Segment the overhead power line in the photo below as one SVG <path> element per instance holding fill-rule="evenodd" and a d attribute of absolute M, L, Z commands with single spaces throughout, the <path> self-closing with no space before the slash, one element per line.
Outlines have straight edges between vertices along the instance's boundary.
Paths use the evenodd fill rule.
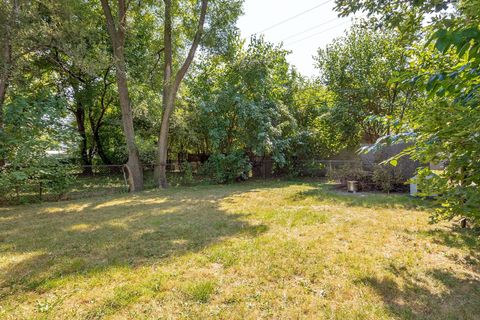
<path fill-rule="evenodd" d="M 290 43 L 288 43 L 288 45 L 292 45 L 303 41 L 311 38 L 329 31 L 334 29 L 345 24 L 350 21 L 343 21 L 342 23 L 335 25 L 329 28 L 325 29 L 321 31 L 308 36 L 295 41 Z"/>
<path fill-rule="evenodd" d="M 253 34 L 259 34 L 277 27 L 283 24 L 301 16 L 318 8 L 332 1 L 333 0 L 327 0 L 311 8 L 297 14 L 279 22 L 264 29 Z"/>
<path fill-rule="evenodd" d="M 334 21 L 338 20 L 338 18 L 336 17 L 332 19 L 322 23 L 309 28 L 291 35 L 281 40 L 282 42 L 290 39 L 303 34 L 312 30 L 318 29 L 317 28 L 328 24 Z"/>

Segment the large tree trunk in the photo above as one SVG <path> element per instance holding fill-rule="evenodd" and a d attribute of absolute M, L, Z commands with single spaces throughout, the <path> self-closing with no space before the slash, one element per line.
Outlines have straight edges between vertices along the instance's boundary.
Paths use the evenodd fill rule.
<path fill-rule="evenodd" d="M 0 39 L 1 53 L 1 59 L 2 63 L 0 66 L 0 130 L 4 129 L 3 128 L 3 114 L 4 112 L 3 107 L 6 95 L 9 80 L 12 67 L 12 45 L 11 40 L 13 36 L 12 33 L 15 25 L 19 10 L 19 4 L 17 0 L 13 0 L 11 4 L 12 5 L 11 10 L 7 19 L 7 26 L 4 27 L 5 33 L 1 35 Z M 7 6 L 8 8 L 8 2 L 6 2 Z"/>
<path fill-rule="evenodd" d="M 154 176 L 157 185 L 161 188 L 168 188 L 166 173 L 166 168 L 168 157 L 168 138 L 170 117 L 173 112 L 177 93 L 181 83 L 192 62 L 202 36 L 207 8 L 208 0 L 202 0 L 197 30 L 186 58 L 183 64 L 174 77 L 172 74 L 173 61 L 172 38 L 172 0 L 164 0 L 165 7 L 164 22 L 164 78 L 163 93 L 162 97 L 163 110 L 161 126 L 159 135 Z"/>
<path fill-rule="evenodd" d="M 6 79 L 2 79 L 4 78 L 3 75 L 1 80 L 0 78 L 0 138 L 3 134 L 4 126 L 4 122 L 3 118 L 4 114 L 4 109 L 3 107 L 5 99 L 7 87 L 7 83 Z M 4 166 L 5 164 L 5 160 L 3 152 L 1 155 L 0 153 L 0 168 Z"/>
<path fill-rule="evenodd" d="M 4 104 L 8 87 L 8 84 L 12 67 L 12 44 L 11 44 L 13 24 L 16 23 L 16 18 L 18 15 L 19 6 L 18 1 L 13 1 L 11 15 L 9 18 L 9 24 L 11 25 L 5 27 L 5 33 L 0 37 L 1 45 L 1 55 L 2 65 L 0 65 L 0 130 L 0 134 L 2 134 L 4 129 Z M 0 155 L 0 167 L 3 167 L 5 164 L 5 160 L 2 153 Z"/>
<path fill-rule="evenodd" d="M 93 175 L 92 164 L 91 158 L 89 157 L 87 143 L 88 143 L 85 125 L 85 111 L 82 105 L 80 103 L 75 110 L 75 114 L 77 126 L 77 130 L 80 136 L 80 149 L 82 164 L 82 175 Z"/>
<path fill-rule="evenodd" d="M 113 164 L 106 154 L 103 147 L 103 143 L 100 136 L 100 129 L 103 124 L 103 118 L 107 109 L 111 102 L 106 100 L 107 90 L 110 84 L 107 79 L 110 71 L 110 67 L 108 67 L 105 72 L 103 80 L 104 84 L 103 89 L 101 96 L 100 103 L 101 111 L 97 119 L 95 119 L 93 114 L 92 109 L 89 109 L 89 116 L 90 124 L 93 134 L 93 140 L 96 150 L 102 161 L 106 165 L 111 165 Z"/>
<path fill-rule="evenodd" d="M 126 26 L 126 5 L 125 0 L 118 0 L 118 27 L 116 27 L 110 7 L 107 0 L 101 0 L 102 7 L 106 18 L 107 25 L 107 29 L 111 39 L 114 56 L 114 60 L 116 71 L 116 80 L 118 88 L 119 99 L 122 115 L 122 123 L 128 151 L 127 172 L 131 175 L 128 180 L 130 185 L 128 190 L 132 192 L 143 190 L 144 186 L 143 181 L 143 167 L 140 161 L 138 150 L 135 142 L 135 138 L 133 122 L 133 116 L 130 104 L 126 68 L 126 64 L 124 54 L 124 49 Z"/>
<path fill-rule="evenodd" d="M 157 162 L 155 168 L 154 174 L 155 180 L 158 186 L 162 188 L 167 188 L 168 184 L 166 174 L 166 169 L 168 157 L 168 143 L 169 121 L 171 113 L 174 108 L 175 98 L 174 96 L 175 94 L 167 89 L 164 93 L 163 100 L 164 109 L 159 137 L 158 141 L 157 156 Z"/>
<path fill-rule="evenodd" d="M 6 95 L 6 93 L 8 85 L 8 81 L 6 76 L 2 74 L 0 78 L 0 135 L 3 131 L 4 127 L 4 108 L 3 108 Z M 3 160 L 0 155 L 0 166 L 2 166 L 4 161 Z"/>
<path fill-rule="evenodd" d="M 4 123 L 3 119 L 4 113 L 4 108 L 3 110 L 4 102 L 6 97 L 6 93 L 8 85 L 8 78 L 6 75 L 2 74 L 0 77 L 0 132 L 3 131 Z"/>
<path fill-rule="evenodd" d="M 93 137 L 96 147 L 97 152 L 103 163 L 103 164 L 108 165 L 112 165 L 113 163 L 108 157 L 106 154 L 100 137 L 99 131 L 98 129 L 93 132 Z"/>
<path fill-rule="evenodd" d="M 130 103 L 127 82 L 125 68 L 125 63 L 123 57 L 123 51 L 122 54 L 122 59 L 116 63 L 116 73 L 120 105 L 122 113 L 122 122 L 128 150 L 128 158 L 127 165 L 132 176 L 129 180 L 133 183 L 130 187 L 130 192 L 140 191 L 144 189 L 143 180 L 143 167 L 140 161 L 138 150 L 135 141 L 135 137 L 133 123 L 133 117 L 130 105 Z"/>

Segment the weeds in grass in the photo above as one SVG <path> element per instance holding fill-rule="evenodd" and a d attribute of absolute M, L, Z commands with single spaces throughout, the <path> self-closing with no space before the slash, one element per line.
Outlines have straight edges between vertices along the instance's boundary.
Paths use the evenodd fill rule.
<path fill-rule="evenodd" d="M 0 319 L 90 319 L 113 318 L 119 319 L 154 318 L 160 314 L 168 318 L 269 319 L 311 318 L 362 319 L 475 319 L 480 312 L 480 255 L 480 241 L 477 234 L 462 230 L 453 230 L 447 225 L 429 225 L 428 206 L 404 196 L 371 195 L 363 196 L 338 193 L 319 183 L 267 181 L 224 186 L 202 186 L 145 192 L 133 195 L 124 194 L 95 199 L 33 205 L 0 209 Z"/>
<path fill-rule="evenodd" d="M 188 283 L 184 289 L 184 292 L 190 299 L 200 303 L 207 303 L 211 297 L 214 293 L 216 288 L 216 284 L 212 281 L 206 280 L 208 281 L 201 281 L 189 284 Z"/>

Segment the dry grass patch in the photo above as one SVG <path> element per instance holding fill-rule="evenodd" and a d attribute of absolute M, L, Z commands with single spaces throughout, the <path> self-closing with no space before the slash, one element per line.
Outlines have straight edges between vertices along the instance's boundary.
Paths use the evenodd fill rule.
<path fill-rule="evenodd" d="M 428 204 L 404 196 L 392 195 L 350 195 L 335 193 L 323 184 L 294 182 L 250 182 L 228 186 L 205 186 L 146 192 L 135 195 L 120 195 L 94 199 L 5 208 L 0 210 L 0 317 L 8 319 L 133 319 L 200 319 L 269 319 L 480 319 L 480 239 L 473 232 L 453 230 L 446 225 L 428 225 Z"/>

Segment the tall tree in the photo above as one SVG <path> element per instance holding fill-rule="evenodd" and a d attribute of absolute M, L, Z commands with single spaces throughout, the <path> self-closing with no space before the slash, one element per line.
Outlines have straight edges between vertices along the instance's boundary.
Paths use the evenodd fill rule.
<path fill-rule="evenodd" d="M 345 36 L 336 39 L 324 49 L 319 50 L 316 59 L 323 83 L 334 93 L 334 108 L 331 113 L 337 118 L 337 123 L 346 130 L 351 131 L 352 138 L 358 137 L 364 142 L 373 143 L 380 137 L 392 131 L 392 117 L 396 117 L 400 123 L 403 119 L 406 109 L 410 107 L 413 93 L 412 88 L 400 88 L 399 80 L 391 81 L 406 70 L 408 65 L 404 47 L 398 35 L 394 32 L 387 32 L 376 30 L 368 23 L 357 23 L 349 30 Z"/>
<path fill-rule="evenodd" d="M 101 0 L 102 6 L 106 20 L 107 28 L 111 40 L 113 52 L 120 107 L 122 112 L 122 123 L 128 151 L 128 160 L 126 165 L 129 175 L 130 192 L 143 190 L 143 168 L 140 160 L 137 146 L 135 140 L 135 136 L 133 122 L 133 116 L 129 94 L 126 63 L 125 56 L 125 43 L 127 23 L 127 5 L 125 0 L 118 0 L 117 9 L 117 23 L 116 23 L 108 0 Z"/>
<path fill-rule="evenodd" d="M 88 175 L 93 173 L 91 165 L 98 154 L 106 165 L 111 163 L 105 156 L 99 133 L 100 129 L 105 123 L 104 115 L 116 92 L 110 85 L 114 83 L 114 76 L 111 72 L 113 61 L 109 53 L 111 48 L 109 36 L 105 31 L 102 8 L 98 2 L 82 2 L 65 0 L 61 5 L 43 2 L 42 16 L 52 25 L 49 39 L 36 52 L 34 63 L 43 68 L 41 74 L 50 74 L 55 79 L 55 86 L 59 95 L 65 97 L 66 109 L 72 113 L 78 136 L 79 152 L 80 162 L 83 166 L 83 173 Z"/>
<path fill-rule="evenodd" d="M 0 30 L 0 94 L 0 135 L 3 131 L 4 123 L 3 119 L 4 117 L 4 104 L 11 74 L 13 69 L 12 44 L 13 34 L 19 10 L 19 4 L 17 0 L 11 1 L 3 1 L 0 4 L 0 8 L 2 12 L 0 15 L 0 21 L 1 25 Z M 4 159 L 0 158 L 0 166 L 4 165 Z"/>
<path fill-rule="evenodd" d="M 420 50 L 412 50 L 410 61 L 413 66 L 413 72 L 404 75 L 406 85 L 417 85 L 426 93 L 424 101 L 427 107 L 419 108 L 412 114 L 411 125 L 398 135 L 386 136 L 379 142 L 405 140 L 413 142 L 413 146 L 400 155 L 409 154 L 424 163 L 444 163 L 445 167 L 443 171 L 432 171 L 428 167 L 419 171 L 417 178 L 421 192 L 425 195 L 437 194 L 436 200 L 441 204 L 432 218 L 436 219 L 443 218 L 451 219 L 459 216 L 468 217 L 472 222 L 480 224 L 480 166 L 478 154 L 480 154 L 480 136 L 477 131 L 480 124 L 480 101 L 480 2 L 476 0 L 415 0 L 401 1 L 401 5 L 397 6 L 388 1 L 378 0 L 362 0 L 358 1 L 336 0 L 337 10 L 344 16 L 361 10 L 375 17 L 381 22 L 404 33 L 410 33 L 420 24 L 405 24 L 405 16 L 417 16 L 416 21 L 423 22 L 426 37 L 419 45 Z M 428 48 L 433 51 L 427 53 Z"/>
<path fill-rule="evenodd" d="M 170 120 L 174 107 L 180 85 L 186 74 L 192 62 L 202 37 L 207 10 L 208 0 L 202 0 L 201 3 L 197 27 L 196 31 L 186 58 L 178 71 L 174 73 L 173 68 L 174 64 L 173 57 L 173 44 L 172 42 L 173 30 L 172 24 L 173 20 L 172 0 L 164 0 L 165 9 L 164 16 L 164 66 L 163 70 L 164 74 L 163 92 L 162 99 L 163 111 L 160 131 L 158 141 L 158 146 L 156 158 L 155 175 L 155 180 L 159 187 L 163 188 L 167 187 L 166 169 L 168 152 L 168 139 Z"/>
<path fill-rule="evenodd" d="M 199 136 L 205 136 L 209 143 L 208 152 L 212 154 L 230 154 L 240 151 L 248 155 L 252 158 L 272 156 L 278 164 L 283 164 L 285 149 L 288 143 L 288 136 L 294 124 L 287 105 L 292 94 L 291 90 L 293 79 L 292 71 L 286 59 L 288 52 L 281 47 L 267 42 L 262 38 L 252 38 L 249 45 L 245 47 L 242 40 L 234 41 L 230 54 L 213 57 L 207 57 L 197 64 L 195 72 L 188 83 L 192 100 L 198 105 L 192 127 L 197 128 Z"/>

